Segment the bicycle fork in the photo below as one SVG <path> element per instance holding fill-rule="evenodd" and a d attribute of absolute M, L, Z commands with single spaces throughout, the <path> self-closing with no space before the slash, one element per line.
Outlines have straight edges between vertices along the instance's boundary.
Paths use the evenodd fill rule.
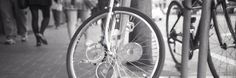
<path fill-rule="evenodd" d="M 108 8 L 109 10 L 106 20 L 105 25 L 105 43 L 106 41 L 108 51 L 111 51 L 111 45 L 110 40 L 109 37 L 110 39 L 109 32 L 109 27 L 111 26 L 109 26 L 112 16 L 112 12 L 113 14 L 112 9 L 113 11 L 114 0 L 109 0 L 111 1 Z M 111 31 L 113 31 L 112 29 Z M 113 27 L 112 26 L 112 28 L 113 28 Z"/>

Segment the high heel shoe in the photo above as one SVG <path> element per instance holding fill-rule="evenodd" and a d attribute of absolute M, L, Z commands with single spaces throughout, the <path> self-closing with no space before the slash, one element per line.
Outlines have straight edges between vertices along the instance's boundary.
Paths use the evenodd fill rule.
<path fill-rule="evenodd" d="M 40 42 L 41 42 L 46 45 L 48 44 L 47 40 L 46 39 L 43 35 L 39 33 L 39 34 L 36 35 L 39 37 Z"/>

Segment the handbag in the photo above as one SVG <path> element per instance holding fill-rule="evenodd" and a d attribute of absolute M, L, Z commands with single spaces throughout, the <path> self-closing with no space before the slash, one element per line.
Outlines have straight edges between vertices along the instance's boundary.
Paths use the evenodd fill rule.
<path fill-rule="evenodd" d="M 18 5 L 20 9 L 24 9 L 28 7 L 29 5 L 29 0 L 16 0 L 18 1 Z"/>

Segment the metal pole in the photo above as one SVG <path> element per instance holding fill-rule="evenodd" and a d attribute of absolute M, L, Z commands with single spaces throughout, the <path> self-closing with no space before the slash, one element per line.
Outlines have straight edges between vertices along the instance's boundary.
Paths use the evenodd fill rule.
<path fill-rule="evenodd" d="M 201 33 L 200 34 L 200 49 L 199 51 L 198 66 L 197 78 L 206 78 L 207 61 L 208 53 L 209 34 L 210 19 L 211 15 L 211 4 L 212 0 L 203 0 L 203 4 L 201 18 L 200 23 L 201 21 L 200 26 L 201 26 L 200 29 Z"/>
<path fill-rule="evenodd" d="M 183 34 L 184 32 L 183 37 L 183 41 L 182 56 L 182 63 L 181 67 L 182 65 L 181 70 L 182 70 L 181 73 L 181 78 L 188 78 L 188 63 L 189 59 L 190 45 L 190 29 L 191 19 L 190 21 L 191 17 L 191 10 L 186 8 L 184 10 L 184 15 L 183 30 Z M 192 5 L 191 1 L 192 3 L 192 0 L 184 0 L 184 6 L 191 8 L 192 6 L 190 5 Z"/>

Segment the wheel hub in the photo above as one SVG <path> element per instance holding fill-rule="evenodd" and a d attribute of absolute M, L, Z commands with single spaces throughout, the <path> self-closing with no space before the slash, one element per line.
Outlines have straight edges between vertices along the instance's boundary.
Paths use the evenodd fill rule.
<path fill-rule="evenodd" d="M 128 62 L 132 62 L 136 61 L 140 59 L 143 53 L 143 50 L 141 45 L 137 43 L 133 42 L 131 43 L 129 43 L 127 44 L 119 50 L 118 49 L 118 54 L 117 54 L 119 58 L 121 61 L 121 62 L 125 63 Z"/>
<path fill-rule="evenodd" d="M 105 50 L 103 46 L 97 43 L 95 43 L 89 46 L 88 47 L 86 51 L 86 56 L 89 62 L 93 63 L 97 63 L 102 61 L 105 57 Z"/>

